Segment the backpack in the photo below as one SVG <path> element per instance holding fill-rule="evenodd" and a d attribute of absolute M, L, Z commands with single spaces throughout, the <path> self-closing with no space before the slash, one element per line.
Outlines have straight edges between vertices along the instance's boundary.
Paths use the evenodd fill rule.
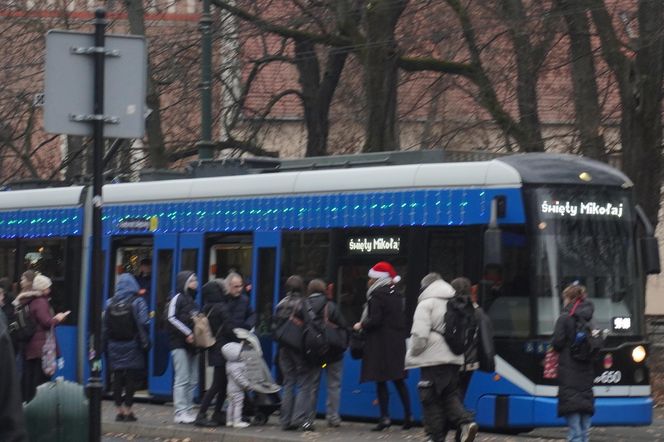
<path fill-rule="evenodd" d="M 582 362 L 589 362 L 595 360 L 598 356 L 604 344 L 604 340 L 601 331 L 593 328 L 590 322 L 573 315 L 576 304 L 569 315 L 574 321 L 575 334 L 570 349 L 570 354 L 573 359 Z"/>
<path fill-rule="evenodd" d="M 455 296 L 448 300 L 444 317 L 443 331 L 442 334 L 451 351 L 456 355 L 463 355 L 468 350 L 477 346 L 478 336 L 478 326 L 474 308 L 470 300 L 466 297 L 459 296 Z"/>
<path fill-rule="evenodd" d="M 107 327 L 110 339 L 114 340 L 125 341 L 134 339 L 137 333 L 136 321 L 134 315 L 134 308 L 133 304 L 136 297 L 132 296 L 121 300 L 112 301 L 109 305 L 106 312 L 107 318 Z"/>
<path fill-rule="evenodd" d="M 309 301 L 304 299 L 304 311 L 305 321 L 303 335 L 303 354 L 306 361 L 314 365 L 319 365 L 323 364 L 329 351 L 329 344 L 327 338 L 325 327 L 325 318 L 317 318 Z"/>
<path fill-rule="evenodd" d="M 30 307 L 28 303 L 17 306 L 15 310 L 15 314 L 13 322 L 10 323 L 8 329 L 13 343 L 23 343 L 29 341 L 35 333 L 36 329 L 36 324 L 30 313 Z"/>

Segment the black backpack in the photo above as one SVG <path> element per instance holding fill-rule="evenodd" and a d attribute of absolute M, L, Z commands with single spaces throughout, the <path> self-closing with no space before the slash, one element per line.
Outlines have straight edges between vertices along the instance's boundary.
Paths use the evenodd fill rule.
<path fill-rule="evenodd" d="M 324 363 L 330 349 L 325 328 L 324 318 L 317 318 L 309 301 L 305 299 L 303 303 L 305 320 L 303 335 L 303 351 L 305 360 L 311 364 L 319 366 Z"/>
<path fill-rule="evenodd" d="M 30 307 L 28 302 L 27 304 L 23 304 L 16 307 L 14 317 L 8 328 L 13 343 L 24 343 L 29 341 L 35 333 L 37 327 L 35 322 L 30 313 Z"/>
<path fill-rule="evenodd" d="M 573 359 L 582 362 L 589 362 L 597 359 L 604 344 L 604 340 L 601 331 L 593 328 L 590 322 L 576 316 L 571 316 L 575 326 L 575 332 L 570 349 L 570 354 Z"/>
<path fill-rule="evenodd" d="M 118 301 L 117 300 L 110 303 L 107 309 L 107 326 L 109 338 L 113 340 L 126 341 L 134 339 L 137 334 L 137 327 L 134 315 L 134 308 L 133 304 L 136 297 L 132 296 Z"/>
<path fill-rule="evenodd" d="M 451 351 L 457 355 L 463 355 L 468 350 L 477 346 L 478 334 L 478 327 L 474 307 L 468 297 L 460 296 L 455 296 L 448 300 L 445 314 L 442 334 Z"/>

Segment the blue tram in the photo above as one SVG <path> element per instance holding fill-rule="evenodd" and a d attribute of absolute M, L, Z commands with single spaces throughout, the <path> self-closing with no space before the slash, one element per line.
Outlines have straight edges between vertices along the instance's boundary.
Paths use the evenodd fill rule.
<path fill-rule="evenodd" d="M 251 299 L 257 314 L 257 334 L 261 337 L 268 362 L 272 364 L 274 347 L 269 333 L 272 310 L 282 295 L 281 285 L 290 274 L 328 279 L 343 314 L 351 323 L 359 319 L 365 299 L 367 269 L 380 259 L 392 262 L 401 275 L 407 313 L 411 318 L 417 301 L 420 279 L 430 271 L 440 272 L 446 280 L 463 275 L 478 283 L 480 302 L 493 320 L 498 357 L 495 373 L 475 373 L 464 402 L 476 413 L 478 424 L 488 428 L 509 429 L 564 425 L 555 413 L 557 386 L 542 376 L 542 360 L 561 306 L 559 294 L 566 283 L 577 280 L 586 285 L 596 308 L 596 322 L 608 332 L 607 346 L 597 364 L 595 425 L 648 425 L 652 420 L 652 404 L 644 330 L 645 274 L 660 272 L 657 245 L 650 225 L 633 198 L 631 180 L 614 168 L 582 157 L 553 154 L 521 154 L 484 161 L 450 162 L 266 173 L 104 185 L 103 194 L 104 299 L 112 295 L 117 274 L 138 271 L 141 263 L 151 262 L 151 271 L 141 275 L 152 317 L 150 354 L 144 394 L 158 399 L 171 396 L 173 376 L 163 311 L 173 289 L 176 272 L 186 268 L 195 271 L 203 282 L 236 269 L 252 284 Z M 73 310 L 66 324 L 56 329 L 66 362 L 60 374 L 82 382 L 87 376 L 87 323 L 91 227 L 89 192 L 83 187 L 0 191 L 0 273 L 17 279 L 22 271 L 33 267 L 54 279 L 53 302 L 57 310 Z M 345 359 L 341 407 L 342 415 L 361 418 L 378 416 L 373 384 L 359 384 L 359 361 Z M 416 392 L 417 372 L 408 376 L 415 413 L 419 418 Z M 395 400 L 392 416 L 402 413 Z"/>

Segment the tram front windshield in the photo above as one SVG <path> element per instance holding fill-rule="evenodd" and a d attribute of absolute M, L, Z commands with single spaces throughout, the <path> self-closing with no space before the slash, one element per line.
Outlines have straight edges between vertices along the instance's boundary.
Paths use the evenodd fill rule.
<path fill-rule="evenodd" d="M 538 334 L 545 335 L 552 333 L 555 321 L 562 307 L 560 294 L 566 286 L 575 282 L 586 286 L 589 296 L 595 307 L 594 320 L 597 326 L 612 333 L 626 335 L 638 334 L 640 327 L 640 318 L 638 311 L 639 284 L 636 266 L 631 199 L 628 192 L 603 189 L 579 189 L 566 187 L 533 189 L 529 192 L 533 218 L 532 231 L 534 289 L 537 294 Z"/>

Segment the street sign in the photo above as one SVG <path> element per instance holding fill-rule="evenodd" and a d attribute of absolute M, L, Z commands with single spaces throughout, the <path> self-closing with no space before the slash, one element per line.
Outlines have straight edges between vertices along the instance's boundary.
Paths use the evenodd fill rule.
<path fill-rule="evenodd" d="M 94 54 L 96 50 L 94 42 L 94 34 L 51 30 L 46 35 L 46 66 L 44 104 L 44 126 L 47 132 L 53 133 L 84 136 L 93 136 L 93 128 L 92 121 L 99 116 L 94 115 Z M 104 87 L 104 138 L 141 138 L 144 134 L 145 128 L 147 64 L 147 48 L 145 39 L 140 36 L 116 35 L 106 35 L 104 48 L 105 52 Z"/>

